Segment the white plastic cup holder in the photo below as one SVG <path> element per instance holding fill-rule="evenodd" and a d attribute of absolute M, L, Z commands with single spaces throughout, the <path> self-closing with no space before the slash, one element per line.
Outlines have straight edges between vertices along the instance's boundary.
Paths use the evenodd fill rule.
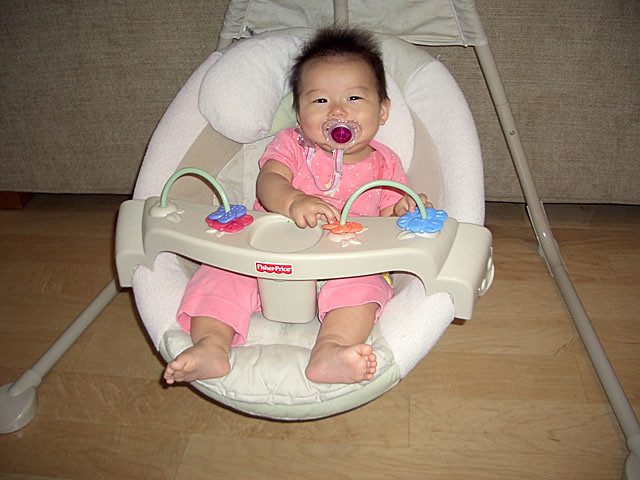
<path fill-rule="evenodd" d="M 291 220 L 283 216 L 273 214 L 260 218 L 248 227 L 248 243 L 252 248 L 266 252 L 281 253 L 292 253 L 302 251 L 310 248 L 320 241 L 322 237 L 323 231 L 320 227 L 301 229 Z"/>

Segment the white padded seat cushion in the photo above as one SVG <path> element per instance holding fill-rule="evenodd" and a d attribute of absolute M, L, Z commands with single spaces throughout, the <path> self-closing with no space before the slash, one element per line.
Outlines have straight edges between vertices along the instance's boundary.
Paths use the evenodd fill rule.
<path fill-rule="evenodd" d="M 234 352 L 231 360 L 240 362 L 229 376 L 215 381 L 194 382 L 195 387 L 223 403 L 251 414 L 283 419 L 316 418 L 341 412 L 365 403 L 390 388 L 411 370 L 433 346 L 453 319 L 453 306 L 449 296 L 443 293 L 426 296 L 420 280 L 408 274 L 398 274 L 394 286 L 396 294 L 385 309 L 372 339 L 380 355 L 381 365 L 374 381 L 353 386 L 333 385 L 319 387 L 308 382 L 302 373 L 318 324 L 309 324 L 300 328 L 287 327 L 283 330 L 279 325 L 256 318 L 250 332 L 250 345 Z M 413 112 L 428 129 L 439 155 L 440 168 L 445 169 L 443 162 L 448 162 L 445 186 L 448 201 L 444 208 L 457 211 L 456 218 L 466 221 L 483 220 L 483 205 L 481 160 L 473 123 L 469 129 L 470 114 L 462 96 L 446 69 L 418 48 L 389 37 L 382 45 L 386 64 L 394 71 L 393 82 L 401 96 L 425 94 L 430 98 L 425 102 L 417 102 L 418 111 L 411 102 Z M 211 67 L 226 57 L 215 52 L 190 78 L 166 112 L 151 140 L 136 187 L 134 198 L 144 198 L 159 194 L 165 181 L 178 166 L 198 137 L 209 129 L 207 115 L 212 122 L 225 124 L 226 114 L 214 120 L 212 111 L 200 112 L 198 106 L 207 111 L 204 91 L 215 86 L 205 87 L 203 80 L 211 71 Z M 189 336 L 180 330 L 175 321 L 175 314 L 190 275 L 175 254 L 163 253 L 158 256 L 152 270 L 141 266 L 134 272 L 133 287 L 138 309 L 152 341 L 168 360 L 190 345 Z M 412 138 L 414 130 L 391 125 L 389 129 L 391 139 L 384 141 L 391 145 L 396 137 L 402 142 L 408 131 Z M 263 327 L 275 334 L 285 335 L 264 345 L 264 337 L 251 338 L 252 332 L 260 332 Z M 254 96 L 245 96 L 243 105 L 227 114 L 251 112 L 251 102 L 258 103 Z M 272 130 L 268 115 L 261 119 L 261 129 L 253 132 L 253 136 Z M 258 60 L 246 59 L 245 71 L 268 62 L 258 55 Z M 446 87 L 441 91 L 431 91 L 425 79 Z M 222 86 L 238 86 L 241 75 L 227 80 Z M 293 333 L 302 334 L 303 344 L 290 341 Z M 282 87 L 280 100 L 269 105 L 274 114 L 286 89 Z M 262 39 L 256 38 L 238 43 L 232 50 Z M 279 355 L 287 360 L 286 370 L 274 359 Z M 253 363 L 262 356 L 273 359 L 257 366 Z M 449 128 L 467 129 L 463 132 L 447 133 Z M 392 110 L 398 105 L 408 104 L 396 100 Z M 288 50 L 291 41 L 282 39 Z M 452 139 L 461 145 L 448 145 Z M 435 121 L 435 135 L 431 130 Z M 456 158 L 462 152 L 465 158 Z M 426 113 L 422 108 L 433 109 Z"/>
<path fill-rule="evenodd" d="M 304 373 L 319 326 L 318 322 L 303 324 L 290 324 L 274 323 L 257 314 L 252 319 L 248 341 L 245 345 L 232 349 L 230 361 L 234 368 L 225 377 L 194 382 L 194 386 L 211 397 L 224 404 L 254 415 L 285 420 L 315 419 L 340 411 L 351 409 L 373 400 L 397 383 L 400 378 L 400 371 L 388 346 L 377 328 L 372 333 L 368 341 L 375 349 L 378 361 L 378 369 L 375 381 L 346 385 L 317 384 L 307 380 Z M 177 328 L 165 334 L 160 351 L 168 358 L 173 358 L 192 344 L 189 335 Z"/>

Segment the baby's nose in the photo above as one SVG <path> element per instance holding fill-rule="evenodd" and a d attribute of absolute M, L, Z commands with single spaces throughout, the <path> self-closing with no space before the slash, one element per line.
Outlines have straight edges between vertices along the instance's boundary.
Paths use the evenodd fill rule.
<path fill-rule="evenodd" d="M 333 104 L 330 111 L 330 116 L 335 117 L 344 116 L 346 113 L 346 108 L 341 104 Z"/>

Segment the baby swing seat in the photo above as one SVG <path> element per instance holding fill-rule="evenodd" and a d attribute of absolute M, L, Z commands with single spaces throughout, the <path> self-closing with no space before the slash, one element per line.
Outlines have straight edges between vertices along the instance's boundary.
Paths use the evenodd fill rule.
<path fill-rule="evenodd" d="M 287 82 L 288 67 L 311 30 L 295 29 L 245 39 L 222 52 L 214 52 L 191 77 L 169 107 L 153 135 L 135 188 L 134 199 L 122 205 L 118 221 L 116 255 L 121 286 L 132 286 L 140 315 L 155 346 L 168 362 L 191 345 L 190 336 L 176 324 L 175 314 L 196 260 L 263 277 L 275 288 L 275 309 L 288 310 L 297 294 L 287 289 L 300 281 L 392 271 L 395 294 L 369 338 L 378 357 L 378 369 L 372 381 L 352 385 L 316 384 L 307 380 L 304 371 L 320 325 L 317 321 L 298 323 L 270 321 L 266 300 L 263 314 L 254 314 L 246 345 L 231 349 L 231 372 L 223 378 L 195 381 L 191 385 L 216 401 L 248 414 L 284 420 L 314 419 L 335 414 L 366 404 L 394 386 L 429 351 L 454 317 L 470 318 L 476 299 L 489 288 L 493 274 L 489 232 L 482 226 L 484 210 L 481 155 L 475 130 L 465 99 L 447 70 L 426 52 L 394 37 L 379 36 L 387 73 L 392 108 L 390 118 L 376 137 L 399 154 L 414 190 L 426 192 L 434 205 L 447 211 L 450 217 L 437 237 L 399 240 L 395 219 L 357 219 L 368 228 L 358 246 L 324 241 L 327 234 L 319 228 L 300 231 L 282 216 L 250 212 L 257 219 L 242 232 L 222 235 L 209 233 L 203 218 L 216 209 L 211 199 L 249 206 L 253 205 L 259 156 L 276 131 L 295 124 Z M 157 215 L 164 183 L 178 168 L 190 174 L 201 169 L 217 179 L 216 185 L 185 175 L 171 187 L 169 203 L 176 206 Z M 282 271 L 256 274 L 257 263 L 296 269 L 295 280 L 281 282 Z M 303 245 L 287 240 L 300 232 L 304 236 Z M 363 254 L 375 249 L 379 265 Z M 333 268 L 316 270 L 319 263 Z M 404 245 L 418 245 L 415 253 Z"/>

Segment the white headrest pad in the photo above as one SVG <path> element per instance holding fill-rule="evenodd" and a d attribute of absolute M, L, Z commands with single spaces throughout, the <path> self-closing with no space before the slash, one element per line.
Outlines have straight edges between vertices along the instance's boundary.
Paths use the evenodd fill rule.
<path fill-rule="evenodd" d="M 295 56 L 301 47 L 303 40 L 292 36 L 275 35 L 262 38 L 257 37 L 242 41 L 234 46 L 219 59 L 206 74 L 201 85 L 199 100 L 199 108 L 202 114 L 216 131 L 229 138 L 240 143 L 251 143 L 266 136 L 270 131 L 273 118 L 283 97 L 288 91 L 288 72 Z"/>
<path fill-rule="evenodd" d="M 199 96 L 199 110 L 214 129 L 226 137 L 241 143 L 250 143 L 266 137 L 270 133 L 274 117 L 283 98 L 289 92 L 288 77 L 290 68 L 304 42 L 303 38 L 291 35 L 272 35 L 254 37 L 240 42 L 227 51 L 206 73 L 201 85 Z M 387 84 L 391 105 L 389 120 L 379 131 L 376 139 L 387 145 L 399 155 L 405 168 L 409 166 L 413 153 L 415 132 L 411 115 L 398 86 L 391 76 L 387 73 Z"/>

